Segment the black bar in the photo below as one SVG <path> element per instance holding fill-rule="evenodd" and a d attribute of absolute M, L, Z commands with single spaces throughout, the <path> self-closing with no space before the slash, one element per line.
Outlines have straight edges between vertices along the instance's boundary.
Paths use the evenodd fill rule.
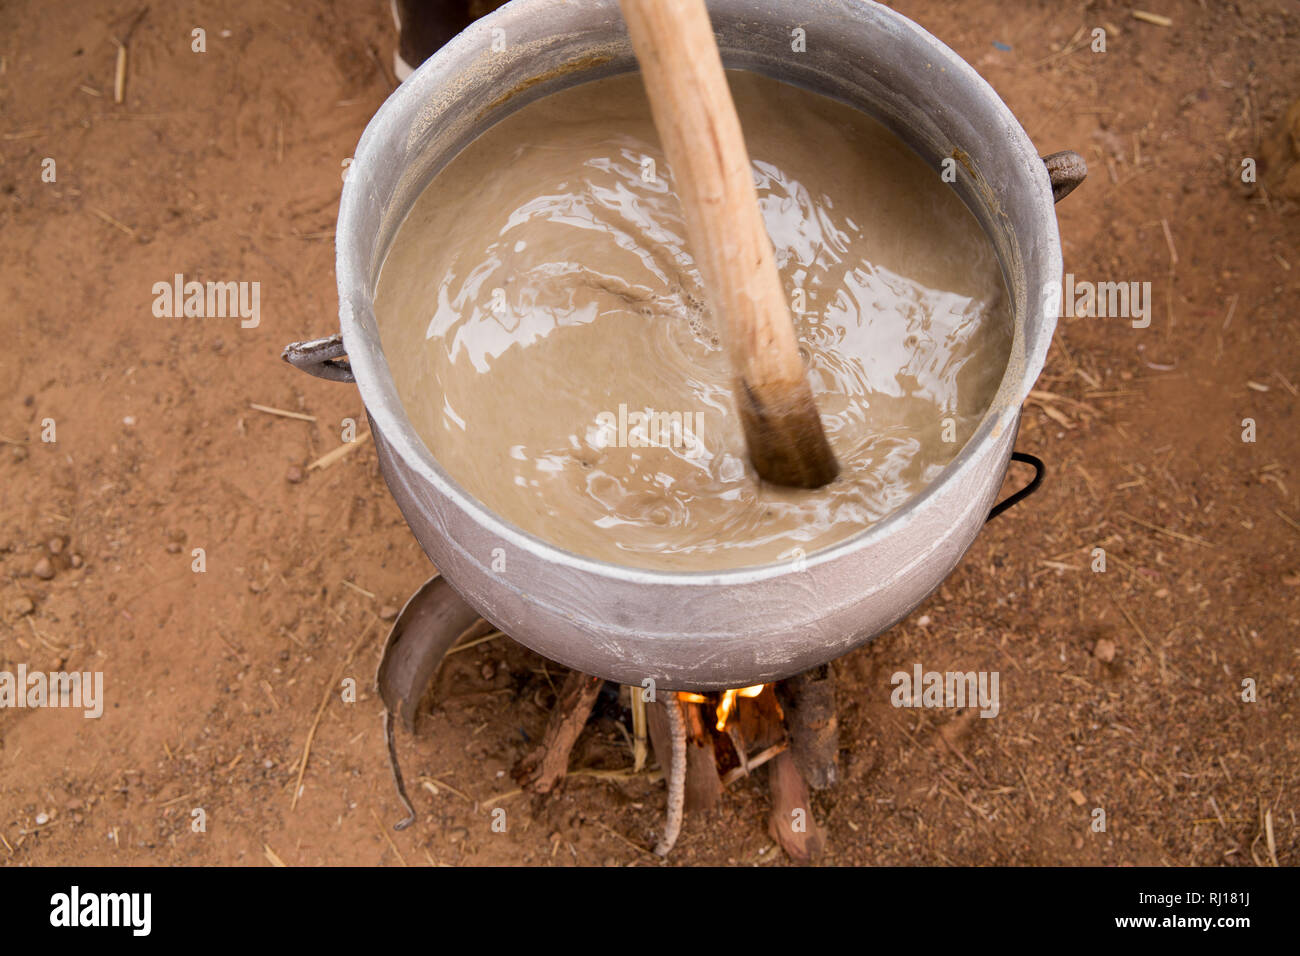
<path fill-rule="evenodd" d="M 337 946 L 351 940 L 378 948 L 415 936 L 430 946 L 536 947 L 566 936 L 588 940 L 598 933 L 670 945 L 745 946 L 768 932 L 827 932 L 826 945 L 846 934 L 875 950 L 884 942 L 957 946 L 1039 942 L 1053 945 L 1097 939 L 1184 943 L 1197 936 L 1221 948 L 1291 932 L 1297 885 L 1294 870 L 1246 868 L 1198 869 L 920 869 L 680 868 L 652 864 L 616 872 L 599 869 L 446 869 L 424 868 L 328 869 L 189 869 L 65 868 L 0 870 L 0 915 L 7 947 L 32 939 L 121 946 L 145 939 L 204 945 L 287 943 Z M 147 938 L 129 924 L 143 928 L 143 907 L 124 910 L 118 927 L 54 926 L 51 922 L 68 922 L 74 885 L 83 915 L 113 911 L 98 894 L 149 894 Z M 672 927 L 661 922 L 672 899 Z"/>

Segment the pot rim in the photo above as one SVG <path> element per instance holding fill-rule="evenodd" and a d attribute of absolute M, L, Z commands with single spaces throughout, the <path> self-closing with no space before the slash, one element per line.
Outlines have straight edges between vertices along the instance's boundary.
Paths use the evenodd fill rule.
<path fill-rule="evenodd" d="M 492 30 L 515 20 L 531 0 L 513 0 L 471 24 L 426 61 L 386 99 L 363 131 L 343 190 L 336 230 L 336 265 L 341 331 L 357 386 L 373 424 L 390 447 L 418 475 L 487 532 L 543 560 L 592 575 L 640 585 L 669 586 L 748 585 L 789 574 L 790 559 L 731 568 L 678 571 L 617 564 L 568 551 L 501 518 L 463 489 L 443 468 L 409 422 L 384 355 L 369 290 L 371 266 L 344 238 L 360 230 L 366 203 L 373 201 L 358 173 L 383 160 L 388 128 L 397 116 L 416 116 L 434 86 L 428 77 L 444 69 L 454 76 L 475 62 Z M 804 571 L 833 562 L 889 536 L 917 509 L 944 488 L 973 470 L 979 447 L 1017 428 L 1023 402 L 1044 365 L 1058 318 L 1035 290 L 1024 289 L 1024 320 L 1013 313 L 1014 340 L 1000 387 L 975 432 L 934 480 L 890 514 L 843 540 L 805 555 L 800 564 Z M 1062 274 L 1062 258 L 1050 182 L 1037 151 L 1013 112 L 974 68 L 924 28 L 874 0 L 860 1 L 897 31 L 930 51 L 930 62 L 972 86 L 992 104 L 1002 123 L 1006 152 L 1038 182 L 1038 194 L 1030 200 L 1047 212 L 1051 226 L 1036 238 L 1039 253 L 1048 264 L 1049 282 Z M 1033 354 L 1025 353 L 1026 330 L 1032 322 L 1042 331 Z M 1020 305 L 1005 264 L 999 256 L 1012 305 Z M 514 110 L 502 108 L 490 127 Z M 376 333 L 364 328 L 367 316 Z M 549 0 L 535 0 L 533 6 L 544 6 Z M 853 108 L 872 116 L 856 104 L 848 103 Z"/>

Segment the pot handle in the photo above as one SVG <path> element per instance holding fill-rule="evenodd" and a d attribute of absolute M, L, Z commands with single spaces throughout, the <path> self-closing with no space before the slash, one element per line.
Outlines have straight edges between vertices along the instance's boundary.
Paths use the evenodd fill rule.
<path fill-rule="evenodd" d="M 996 517 L 1026 498 L 1039 488 L 1045 476 L 1046 470 L 1044 462 L 1037 457 L 1029 454 L 1013 451 L 1011 455 L 1011 460 L 1032 465 L 1035 470 L 1035 476 L 1028 484 L 994 506 L 986 519 L 986 524 Z"/>
<path fill-rule="evenodd" d="M 291 343 L 282 350 L 282 358 L 294 367 L 318 377 L 329 380 L 350 383 L 355 381 L 342 340 L 341 333 L 336 333 L 330 336 L 313 340 Z"/>
<path fill-rule="evenodd" d="M 1073 151 L 1067 150 L 1054 153 L 1042 158 L 1048 171 L 1054 202 L 1058 203 L 1084 181 L 1087 174 L 1087 165 L 1083 156 Z"/>

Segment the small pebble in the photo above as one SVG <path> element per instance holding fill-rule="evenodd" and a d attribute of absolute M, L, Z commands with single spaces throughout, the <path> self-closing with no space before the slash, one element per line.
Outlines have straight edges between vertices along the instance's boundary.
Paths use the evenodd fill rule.
<path fill-rule="evenodd" d="M 292 465 L 287 469 L 285 477 L 288 482 L 292 484 L 298 484 L 304 479 L 304 471 L 298 465 Z"/>
<path fill-rule="evenodd" d="M 388 621 L 394 620 L 399 612 L 399 608 L 393 605 L 386 605 L 380 608 L 379 616 L 381 620 Z"/>
<path fill-rule="evenodd" d="M 167 552 L 174 554 L 179 553 L 182 547 L 176 542 L 171 542 L 166 547 Z"/>
<path fill-rule="evenodd" d="M 56 555 L 62 552 L 64 545 L 64 541 L 62 537 L 57 536 L 50 539 L 47 543 L 47 548 L 52 555 Z"/>
<path fill-rule="evenodd" d="M 926 628 L 931 624 L 931 619 L 929 615 L 923 615 L 917 619 L 917 627 Z"/>
<path fill-rule="evenodd" d="M 1108 639 L 1102 638 L 1097 641 L 1094 647 L 1093 653 L 1096 658 L 1107 663 L 1113 661 L 1116 653 L 1116 644 Z"/>
<path fill-rule="evenodd" d="M 37 577 L 43 580 L 49 580 L 53 578 L 55 574 L 54 568 L 49 559 L 44 557 L 37 561 L 33 568 L 33 574 Z"/>
<path fill-rule="evenodd" d="M 37 814 L 35 818 L 35 822 L 37 826 L 42 826 L 49 822 L 49 815 L 43 812 Z"/>
<path fill-rule="evenodd" d="M 485 661 L 480 668 L 481 675 L 484 681 L 491 681 L 495 678 L 497 670 L 495 663 L 491 661 Z"/>
<path fill-rule="evenodd" d="M 24 595 L 14 599 L 9 605 L 10 609 L 16 616 L 21 617 L 33 613 L 34 609 L 34 605 L 30 598 Z"/>
<path fill-rule="evenodd" d="M 13 446 L 11 453 L 12 461 L 15 463 L 21 463 L 27 459 L 27 449 L 21 446 Z"/>
<path fill-rule="evenodd" d="M 125 416 L 123 419 L 123 424 L 128 427 L 132 427 L 136 424 L 136 420 L 134 416 Z"/>
<path fill-rule="evenodd" d="M 75 553 L 70 556 L 70 563 L 73 568 L 79 568 L 83 565 L 84 561 L 81 555 Z"/>

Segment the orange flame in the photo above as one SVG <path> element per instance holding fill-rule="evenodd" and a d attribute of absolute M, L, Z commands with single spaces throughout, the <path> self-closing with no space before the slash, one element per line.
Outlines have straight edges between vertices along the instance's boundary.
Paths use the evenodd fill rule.
<path fill-rule="evenodd" d="M 728 722 L 735 705 L 737 697 L 754 698 L 760 696 L 766 685 L 755 685 L 741 689 L 724 691 L 716 709 L 716 729 L 720 732 L 725 731 Z"/>
<path fill-rule="evenodd" d="M 769 685 L 761 684 L 738 689 L 729 689 L 722 692 L 715 709 L 716 721 L 716 729 L 720 732 L 724 732 L 735 708 L 737 698 L 755 698 L 761 695 L 764 689 Z M 692 692 L 677 692 L 677 699 L 683 702 L 698 704 L 708 704 L 709 700 L 705 695 Z"/>

